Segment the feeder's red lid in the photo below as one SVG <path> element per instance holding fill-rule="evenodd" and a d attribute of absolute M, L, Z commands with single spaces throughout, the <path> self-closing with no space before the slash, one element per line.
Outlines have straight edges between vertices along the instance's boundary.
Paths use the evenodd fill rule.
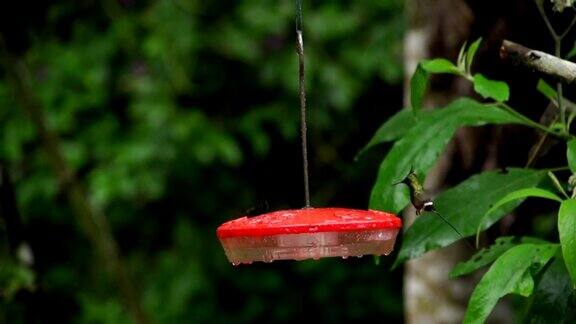
<path fill-rule="evenodd" d="M 263 236 L 281 234 L 292 234 L 326 232 L 337 232 L 367 230 L 388 229 L 397 229 L 401 227 L 401 219 L 392 214 L 374 210 L 361 210 L 341 208 L 305 208 L 307 209 L 287 210 L 282 210 L 253 217 L 244 217 L 227 222 L 218 227 L 217 232 L 217 237 L 222 238 L 244 236 Z"/>

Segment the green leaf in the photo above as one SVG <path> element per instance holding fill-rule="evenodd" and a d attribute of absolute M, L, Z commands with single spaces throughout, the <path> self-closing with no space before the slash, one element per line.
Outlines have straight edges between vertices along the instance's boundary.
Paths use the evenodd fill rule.
<path fill-rule="evenodd" d="M 413 112 L 416 113 L 422 109 L 423 105 L 423 100 L 428 84 L 428 74 L 440 74 L 445 73 L 449 74 L 462 75 L 462 71 L 451 62 L 445 59 L 437 58 L 438 59 L 424 60 L 419 63 L 411 79 L 411 104 Z"/>
<path fill-rule="evenodd" d="M 480 223 L 481 218 L 491 206 L 495 202 L 504 196 L 519 189 L 535 186 L 546 177 L 546 170 L 519 169 L 513 168 L 504 173 L 497 171 L 486 172 L 473 176 L 456 186 L 443 192 L 435 201 L 435 208 L 466 237 L 475 234 L 477 228 Z M 459 235 L 452 230 L 440 219 L 432 214 L 427 214 L 416 219 L 414 223 L 405 232 L 401 248 L 394 265 L 399 264 L 409 259 L 416 258 L 431 250 L 447 246 L 460 239 Z M 522 201 L 518 200 L 513 203 L 502 206 L 489 215 L 484 225 L 489 226 L 514 209 Z"/>
<path fill-rule="evenodd" d="M 570 169 L 573 173 L 576 173 L 576 139 L 571 139 L 567 144 L 567 158 Z"/>
<path fill-rule="evenodd" d="M 553 193 L 543 189 L 537 188 L 522 188 L 507 194 L 491 206 L 482 217 L 477 229 L 476 234 L 476 244 L 478 247 L 478 240 L 481 229 L 485 229 L 489 227 L 493 222 L 492 220 L 489 225 L 485 224 L 485 220 L 496 210 L 505 205 L 516 200 L 523 199 L 530 197 L 535 197 L 547 199 L 554 200 L 558 202 L 562 202 L 562 199 Z"/>
<path fill-rule="evenodd" d="M 484 98 L 490 98 L 495 100 L 499 102 L 506 102 L 509 98 L 509 89 L 508 85 L 504 82 L 500 81 L 496 81 L 488 79 L 478 73 L 474 75 L 473 84 L 474 82 L 474 90 L 478 93 Z"/>
<path fill-rule="evenodd" d="M 554 255 L 557 249 L 557 245 L 553 244 L 521 244 L 510 249 L 500 256 L 494 263 L 479 282 L 471 296 L 464 318 L 464 323 L 483 323 L 486 319 L 497 302 L 502 297 L 508 294 L 512 293 L 527 297 L 532 294 L 534 286 L 534 281 L 533 276 L 539 272 Z"/>
<path fill-rule="evenodd" d="M 413 113 L 410 110 L 402 109 L 384 123 L 376 132 L 372 138 L 365 147 L 360 150 L 356 157 L 356 159 L 375 146 L 387 142 L 394 141 L 402 137 L 417 123 Z"/>
<path fill-rule="evenodd" d="M 457 66 L 459 70 L 464 71 L 466 70 L 466 62 L 467 46 L 467 42 L 464 42 L 464 43 L 460 49 L 457 60 Z"/>
<path fill-rule="evenodd" d="M 428 60 L 423 60 L 420 64 L 425 71 L 429 73 L 440 74 L 444 73 L 451 74 L 460 75 L 463 73 L 453 63 L 445 59 L 439 58 Z"/>
<path fill-rule="evenodd" d="M 545 80 L 540 79 L 537 85 L 537 90 L 547 98 L 555 104 L 556 104 L 558 99 L 558 95 L 556 91 L 551 85 L 544 81 Z M 571 107 L 576 110 L 576 104 L 565 97 L 563 97 L 563 103 L 567 106 Z"/>
<path fill-rule="evenodd" d="M 493 262 L 505 252 L 511 248 L 522 243 L 545 244 L 547 241 L 535 238 L 527 237 L 518 237 L 509 236 L 505 237 L 501 237 L 497 238 L 494 244 L 477 252 L 467 261 L 458 263 L 451 271 L 449 275 L 452 279 L 461 276 L 469 274 Z"/>
<path fill-rule="evenodd" d="M 570 199 L 563 202 L 560 207 L 558 217 L 558 228 L 561 247 L 566 266 L 574 284 L 576 284 L 576 199 Z"/>
<path fill-rule="evenodd" d="M 518 321 L 521 323 L 544 324 L 551 323 L 559 323 L 563 324 L 576 323 L 576 292 L 571 281 L 561 254 L 557 252 L 549 267 L 545 269 L 536 287 L 523 320 Z"/>
<path fill-rule="evenodd" d="M 453 102 L 445 108 L 431 111 L 418 119 L 417 124 L 408 131 L 404 137 L 396 142 L 385 158 L 380 167 L 376 181 L 371 193 L 370 208 L 397 213 L 405 207 L 409 200 L 407 189 L 403 186 L 394 186 L 393 184 L 401 179 L 407 174 L 411 167 L 419 174 L 423 174 L 431 168 L 459 126 L 479 126 L 487 124 L 523 123 L 523 121 L 506 111 L 493 105 L 484 105 L 470 99 L 463 98 Z"/>
<path fill-rule="evenodd" d="M 547 83 L 543 80 L 541 78 L 538 82 L 537 86 L 537 90 L 545 96 L 545 97 L 554 102 L 556 102 L 558 98 L 557 95 L 556 91 Z"/>
<path fill-rule="evenodd" d="M 556 91 L 547 83 L 544 80 L 540 79 L 537 85 L 537 90 L 541 93 L 555 105 L 557 106 L 558 99 L 558 95 Z M 567 125 L 570 126 L 574 118 L 576 118 L 576 104 L 565 97 L 564 96 L 562 100 L 564 106 L 570 108 L 570 113 L 568 117 L 568 121 Z M 554 131 L 559 132 L 564 131 L 564 125 L 560 123 L 553 123 L 549 128 Z M 555 107 L 557 111 L 557 107 Z"/>
<path fill-rule="evenodd" d="M 427 88 L 428 82 L 428 76 L 427 72 L 423 69 L 422 64 L 418 64 L 418 65 L 411 79 L 411 104 L 412 112 L 415 113 L 422 110 L 423 104 L 423 99 Z"/>
<path fill-rule="evenodd" d="M 560 181 L 552 171 L 548 171 L 547 174 L 555 188 L 566 198 L 570 198 L 569 197 Z"/>
<path fill-rule="evenodd" d="M 475 42 L 472 43 L 468 49 L 466 56 L 466 71 L 470 72 L 470 69 L 477 51 L 482 40 L 482 38 L 478 38 Z"/>
<path fill-rule="evenodd" d="M 566 59 L 571 59 L 576 56 L 576 41 L 573 47 L 570 51 L 566 56 Z"/>

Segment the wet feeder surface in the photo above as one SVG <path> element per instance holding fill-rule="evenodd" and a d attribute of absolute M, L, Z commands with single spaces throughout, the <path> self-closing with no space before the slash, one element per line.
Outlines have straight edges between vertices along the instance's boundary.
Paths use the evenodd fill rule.
<path fill-rule="evenodd" d="M 341 208 L 306 208 L 293 210 L 283 210 L 252 217 L 244 217 L 224 223 L 217 230 L 217 235 L 223 245 L 227 258 L 235 265 L 257 261 L 271 262 L 275 260 L 293 260 L 316 259 L 323 257 L 337 257 L 360 256 L 368 254 L 379 255 L 387 255 L 392 251 L 397 234 L 401 226 L 401 220 L 393 214 L 371 210 L 361 210 Z"/>

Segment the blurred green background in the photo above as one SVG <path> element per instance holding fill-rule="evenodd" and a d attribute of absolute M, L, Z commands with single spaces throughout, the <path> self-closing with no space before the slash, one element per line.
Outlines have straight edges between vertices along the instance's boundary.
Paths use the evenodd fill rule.
<path fill-rule="evenodd" d="M 391 272 L 388 258 L 376 266 L 372 258 L 287 262 L 234 267 L 228 263 L 215 234 L 216 227 L 224 221 L 250 213 L 303 206 L 297 87 L 297 58 L 294 45 L 294 1 L 245 0 L 241 1 L 131 0 L 83 1 L 21 3 L 9 10 L 3 7 L 1 31 L 7 51 L 22 58 L 30 68 L 33 91 L 45 112 L 49 127 L 59 135 L 64 155 L 87 190 L 91 204 L 106 215 L 127 266 L 141 294 L 144 310 L 155 323 L 323 320 L 340 321 L 367 319 L 402 320 L 401 271 Z M 367 142 L 380 123 L 402 106 L 402 44 L 404 25 L 402 0 L 368 1 L 304 1 L 304 13 L 313 205 L 365 208 L 379 161 L 378 152 L 354 163 L 354 155 Z M 129 318 L 113 280 L 75 220 L 66 198 L 66 187 L 57 181 L 37 132 L 23 110 L 5 70 L 0 71 L 0 163 L 10 175 L 23 227 L 13 234 L 29 244 L 35 260 L 30 268 L 6 269 L 15 253 L 3 253 L 0 262 L 1 316 L 9 323 L 125 323 Z M 11 229 L 2 224 L 1 251 L 6 251 L 6 235 Z"/>

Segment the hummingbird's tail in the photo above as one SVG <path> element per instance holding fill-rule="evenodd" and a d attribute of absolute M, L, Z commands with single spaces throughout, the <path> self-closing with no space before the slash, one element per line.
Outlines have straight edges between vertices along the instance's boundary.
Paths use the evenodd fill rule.
<path fill-rule="evenodd" d="M 443 216 L 435 210 L 432 210 L 432 212 L 438 216 L 448 225 L 459 235 L 469 248 L 473 250 L 474 251 L 476 250 L 469 242 L 465 240 L 465 238 L 457 228 L 453 225 Z"/>

